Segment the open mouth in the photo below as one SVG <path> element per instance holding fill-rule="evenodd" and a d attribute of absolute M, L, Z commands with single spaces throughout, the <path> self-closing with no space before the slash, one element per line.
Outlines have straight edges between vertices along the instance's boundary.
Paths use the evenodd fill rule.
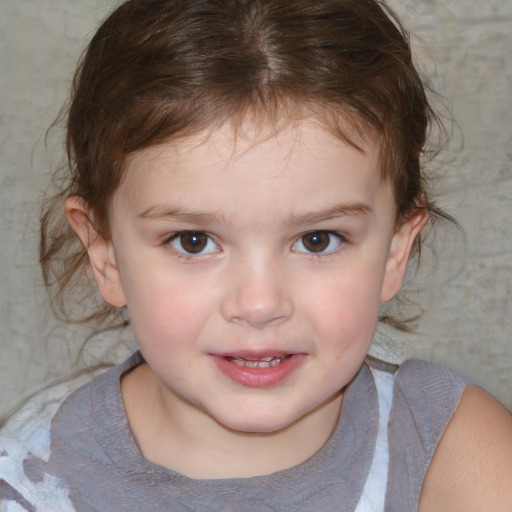
<path fill-rule="evenodd" d="M 270 350 L 268 351 L 243 351 L 234 353 L 212 354 L 212 358 L 220 371 L 231 380 L 236 383 L 244 386 L 255 387 L 267 387 L 276 385 L 282 383 L 303 364 L 307 357 L 306 353 L 287 353 L 283 351 L 278 351 Z"/>
<path fill-rule="evenodd" d="M 277 366 L 285 361 L 291 357 L 291 353 L 286 355 L 278 356 L 272 356 L 260 358 L 256 358 L 238 357 L 227 356 L 225 359 L 230 362 L 239 366 L 249 368 L 269 368 Z"/>

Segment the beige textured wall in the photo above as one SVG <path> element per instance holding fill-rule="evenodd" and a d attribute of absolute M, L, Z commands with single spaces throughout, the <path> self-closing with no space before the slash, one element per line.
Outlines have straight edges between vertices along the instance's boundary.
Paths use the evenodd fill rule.
<path fill-rule="evenodd" d="M 512 316 L 511 305 L 512 279 L 512 66 L 512 3 L 501 0 L 392 0 L 392 4 L 413 33 L 414 49 L 439 92 L 449 100 L 457 125 L 452 143 L 439 160 L 439 169 L 443 179 L 436 185 L 442 205 L 461 222 L 465 234 L 452 229 L 439 230 L 435 271 L 422 270 L 414 286 L 419 289 L 418 299 L 425 311 L 416 335 L 380 339 L 375 351 L 393 359 L 413 354 L 439 361 L 455 367 L 496 395 L 512 409 Z M 87 333 L 54 321 L 41 283 L 37 263 L 38 200 L 49 181 L 49 168 L 59 160 L 44 150 L 44 134 L 66 96 L 74 63 L 97 22 L 114 4 L 113 0 L 0 0 L 0 412 L 43 382 L 67 373 L 70 361 Z M 98 358 L 120 359 L 130 348 L 110 349 L 119 336 L 105 336 L 89 345 L 89 361 Z"/>

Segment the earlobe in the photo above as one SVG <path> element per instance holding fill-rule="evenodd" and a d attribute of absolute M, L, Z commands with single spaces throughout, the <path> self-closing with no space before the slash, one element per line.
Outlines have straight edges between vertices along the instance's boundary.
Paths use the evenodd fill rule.
<path fill-rule="evenodd" d="M 80 197 L 76 196 L 71 196 L 66 199 L 65 204 L 65 213 L 69 224 L 79 237 L 86 248 L 95 278 L 100 292 L 105 301 L 115 307 L 122 307 L 126 305 L 126 301 L 120 273 L 117 264 L 114 247 L 111 240 L 105 237 L 97 231 L 89 210 L 87 203 Z"/>
<path fill-rule="evenodd" d="M 390 301 L 398 292 L 402 284 L 406 271 L 409 258 L 416 239 L 428 220 L 428 211 L 425 209 L 418 209 L 411 213 L 409 217 L 397 227 L 391 243 L 390 250 L 388 257 L 381 294 L 381 303 Z"/>

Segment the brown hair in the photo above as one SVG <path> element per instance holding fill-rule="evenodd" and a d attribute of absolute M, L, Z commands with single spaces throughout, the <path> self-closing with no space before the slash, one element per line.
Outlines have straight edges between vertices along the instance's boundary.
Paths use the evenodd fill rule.
<path fill-rule="evenodd" d="M 343 130 L 340 119 L 347 119 L 359 135 L 376 137 L 381 146 L 382 176 L 393 184 L 399 221 L 419 206 L 440 214 L 430 201 L 424 185 L 422 159 L 430 124 L 436 118 L 427 98 L 423 81 L 412 61 L 408 37 L 397 18 L 382 1 L 369 0 L 128 0 L 113 12 L 100 27 L 80 61 L 74 80 L 67 124 L 68 179 L 60 193 L 47 201 L 43 209 L 40 259 L 46 284 L 56 289 L 57 308 L 69 316 L 69 298 L 82 304 L 84 298 L 76 295 L 76 287 L 88 293 L 83 277 L 90 283 L 86 252 L 63 218 L 62 200 L 67 196 L 78 195 L 86 201 L 101 233 L 108 237 L 108 218 L 110 199 L 122 179 L 125 160 L 133 153 L 156 144 L 193 134 L 230 120 L 241 120 L 248 114 L 276 122 L 297 111 L 316 116 L 341 137 L 350 142 L 355 139 Z M 96 305 L 84 315 L 86 320 L 103 320 L 113 314 L 113 308 L 106 304 Z"/>

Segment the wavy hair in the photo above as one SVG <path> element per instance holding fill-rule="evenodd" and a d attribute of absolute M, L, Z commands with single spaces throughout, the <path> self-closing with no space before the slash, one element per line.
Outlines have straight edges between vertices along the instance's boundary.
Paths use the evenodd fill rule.
<path fill-rule="evenodd" d="M 136 152 L 163 142 L 177 140 L 229 121 L 239 125 L 248 115 L 277 124 L 295 116 L 314 116 L 343 140 L 355 145 L 355 135 L 377 139 L 381 152 L 382 178 L 392 183 L 397 209 L 397 223 L 417 208 L 426 208 L 433 218 L 446 215 L 433 205 L 426 188 L 425 159 L 429 130 L 440 123 L 428 99 L 427 88 L 412 59 L 408 35 L 395 14 L 379 0 L 128 0 L 115 10 L 100 26 L 81 59 L 75 75 L 67 116 L 66 148 L 67 152 L 66 174 L 60 191 L 44 203 L 41 219 L 40 260 L 46 285 L 51 289 L 56 313 L 72 320 L 93 321 L 98 325 L 112 325 L 113 319 L 121 319 L 120 312 L 99 300 L 85 300 L 97 293 L 88 267 L 87 252 L 65 221 L 62 204 L 66 197 L 76 194 L 85 200 L 101 234 L 109 237 L 109 207 L 112 196 L 122 179 L 127 157 Z M 406 324 L 390 316 L 384 321 L 403 329 Z M 353 132 L 347 134 L 347 119 Z"/>

